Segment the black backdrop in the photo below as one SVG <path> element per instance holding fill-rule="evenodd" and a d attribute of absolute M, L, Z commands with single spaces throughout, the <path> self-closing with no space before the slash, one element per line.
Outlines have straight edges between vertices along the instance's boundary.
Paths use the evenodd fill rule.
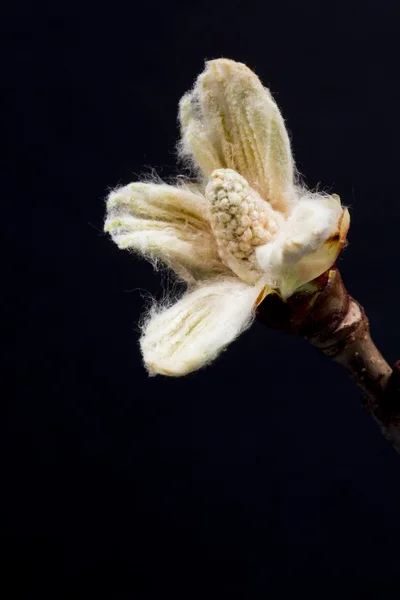
<path fill-rule="evenodd" d="M 148 378 L 141 364 L 135 326 L 143 307 L 142 289 L 157 295 L 161 288 L 159 277 L 146 262 L 118 250 L 101 231 L 107 188 L 130 182 L 154 167 L 163 178 L 180 172 L 175 157 L 177 102 L 203 68 L 204 59 L 223 56 L 246 62 L 272 90 L 290 128 L 296 161 L 308 184 L 338 193 L 351 212 L 350 244 L 338 263 L 350 292 L 366 308 L 375 341 L 391 364 L 400 357 L 398 141 L 400 134 L 399 105 L 400 9 L 397 2 L 223 2 L 202 0 L 189 3 L 110 3 L 106 5 L 71 2 L 15 4 L 3 11 L 2 90 L 6 168 L 3 186 L 3 227 L 8 235 L 3 288 L 12 292 L 12 310 L 2 313 L 6 333 L 12 335 L 6 360 L 17 394 L 8 392 L 9 408 L 4 444 L 2 531 L 7 557 L 3 582 L 12 584 L 7 598 L 32 598 L 36 592 L 70 598 L 259 598 L 390 599 L 400 595 L 400 459 L 359 406 L 359 394 L 341 370 L 299 339 L 284 337 L 255 323 L 212 367 L 182 379 Z"/>

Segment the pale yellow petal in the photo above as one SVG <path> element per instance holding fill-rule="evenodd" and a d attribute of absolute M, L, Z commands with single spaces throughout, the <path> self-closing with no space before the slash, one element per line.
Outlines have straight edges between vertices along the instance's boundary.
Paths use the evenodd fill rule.
<path fill-rule="evenodd" d="M 346 242 L 346 238 L 350 223 L 350 216 L 348 210 L 344 208 L 336 233 L 332 234 L 318 249 L 305 256 L 297 263 L 293 269 L 288 270 L 287 278 L 283 280 L 282 289 L 282 295 L 287 298 L 297 289 L 301 286 L 318 277 L 327 270 L 334 265 L 338 257 Z"/>
<path fill-rule="evenodd" d="M 256 249 L 256 257 L 267 281 L 271 287 L 278 289 L 283 297 L 287 298 L 301 286 L 320 275 L 334 264 L 345 243 L 350 221 L 350 217 L 347 209 L 343 209 L 335 196 L 301 200 L 293 213 L 292 218 L 285 223 L 278 235 L 272 242 Z"/>
<path fill-rule="evenodd" d="M 110 193 L 107 200 L 107 211 L 116 213 L 119 211 L 147 219 L 155 219 L 172 223 L 187 223 L 201 230 L 210 230 L 208 203 L 204 196 L 184 187 L 177 187 L 161 183 L 154 183 L 134 182 L 117 189 Z"/>
<path fill-rule="evenodd" d="M 187 190 L 165 185 L 133 183 L 112 192 L 107 200 L 107 217 L 105 223 L 105 228 L 119 248 L 132 250 L 146 257 L 155 264 L 160 260 L 176 272 L 181 279 L 190 282 L 230 271 L 221 263 L 208 218 L 208 205 L 204 198 Z"/>
<path fill-rule="evenodd" d="M 171 376 L 183 376 L 210 363 L 239 335 L 252 323 L 257 300 L 263 292 L 262 286 L 249 286 L 237 279 L 230 278 L 207 283 L 184 295 L 180 300 L 170 307 L 153 310 L 148 321 L 144 325 L 140 343 L 145 364 L 150 374 L 161 374 Z"/>
<path fill-rule="evenodd" d="M 182 155 L 190 158 L 203 172 L 207 178 L 215 168 L 230 168 L 240 173 L 261 196 L 275 207 L 285 212 L 293 191 L 294 168 L 289 139 L 282 116 L 269 91 L 263 87 L 257 76 L 243 64 L 228 59 L 217 59 L 207 63 L 205 71 L 199 76 L 191 93 L 185 95 L 181 102 L 180 115 L 182 132 L 181 149 Z"/>

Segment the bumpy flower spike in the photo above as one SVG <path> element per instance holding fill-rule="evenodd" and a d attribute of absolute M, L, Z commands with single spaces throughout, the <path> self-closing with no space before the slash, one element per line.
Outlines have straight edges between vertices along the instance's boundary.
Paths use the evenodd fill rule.
<path fill-rule="evenodd" d="M 137 182 L 115 190 L 108 198 L 105 228 L 120 248 L 127 248 L 144 255 L 155 264 L 162 261 L 189 285 L 186 294 L 172 306 L 154 307 L 144 325 L 140 343 L 145 364 L 150 374 L 184 375 L 209 363 L 252 322 L 257 305 L 272 291 L 287 299 L 299 288 L 331 267 L 344 244 L 349 222 L 348 211 L 342 208 L 338 197 L 311 193 L 297 184 L 289 139 L 281 114 L 269 91 L 263 87 L 257 76 L 243 64 L 224 59 L 207 62 L 204 71 L 180 103 L 181 139 L 179 145 L 181 156 L 195 167 L 199 175 L 197 185 L 175 187 L 163 184 Z"/>

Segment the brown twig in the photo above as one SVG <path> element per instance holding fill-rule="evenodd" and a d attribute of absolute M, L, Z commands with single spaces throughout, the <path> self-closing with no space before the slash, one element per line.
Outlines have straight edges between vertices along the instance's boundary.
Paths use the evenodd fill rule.
<path fill-rule="evenodd" d="M 363 309 L 348 293 L 337 268 L 332 268 L 285 302 L 276 294 L 268 295 L 258 308 L 257 315 L 259 321 L 272 328 L 302 336 L 326 355 L 342 365 L 349 373 L 355 381 L 362 393 L 364 408 L 373 415 L 385 436 L 400 454 L 400 360 L 391 369 L 371 339 L 368 320 Z"/>

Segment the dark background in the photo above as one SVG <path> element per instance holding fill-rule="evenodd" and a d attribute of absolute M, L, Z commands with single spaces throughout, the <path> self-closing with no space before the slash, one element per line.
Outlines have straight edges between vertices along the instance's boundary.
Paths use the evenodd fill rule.
<path fill-rule="evenodd" d="M 361 408 L 359 394 L 342 370 L 300 340 L 275 333 L 256 323 L 209 368 L 182 379 L 148 378 L 141 364 L 136 326 L 143 307 L 142 290 L 160 294 L 160 279 L 146 262 L 118 250 L 101 230 L 107 189 L 130 182 L 154 167 L 163 178 L 179 173 L 174 150 L 178 135 L 177 102 L 203 68 L 204 60 L 224 56 L 244 62 L 269 86 L 281 108 L 291 132 L 296 161 L 308 184 L 338 193 L 351 211 L 350 244 L 338 263 L 349 290 L 367 310 L 376 343 L 391 364 L 400 357 L 398 140 L 400 135 L 399 105 L 400 9 L 397 2 L 221 2 L 204 0 L 184 3 L 16 3 L 2 10 L 2 91 L 4 130 L 3 226 L 7 243 L 3 281 L 13 303 L 2 315 L 6 341 L 10 337 L 5 364 L 14 386 L 4 395 L 10 406 L 3 442 L 2 512 L 1 525 L 7 557 L 1 586 L 11 585 L 4 598 L 33 598 L 36 592 L 56 598 L 238 598 L 398 599 L 400 592 L 400 459 Z"/>

